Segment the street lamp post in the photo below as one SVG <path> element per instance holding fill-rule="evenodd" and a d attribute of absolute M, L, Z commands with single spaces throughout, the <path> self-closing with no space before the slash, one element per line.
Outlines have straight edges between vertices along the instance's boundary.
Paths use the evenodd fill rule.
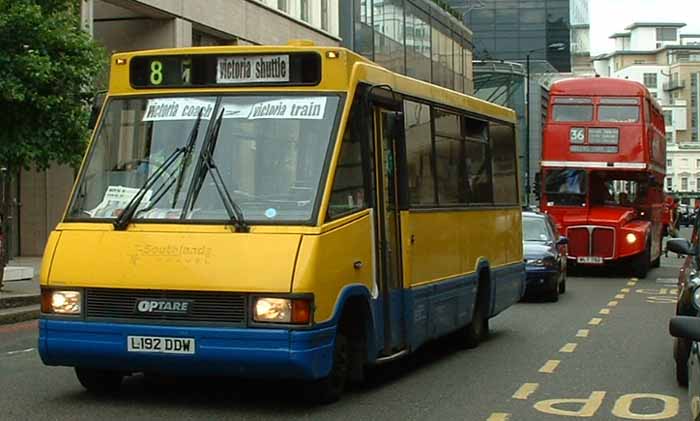
<path fill-rule="evenodd" d="M 530 183 L 530 142 L 531 114 L 530 105 L 531 101 L 530 84 L 530 58 L 532 53 L 551 49 L 558 51 L 564 50 L 566 46 L 564 43 L 553 43 L 545 47 L 529 50 L 526 54 L 526 125 L 525 164 L 525 175 L 526 205 L 530 205 L 531 184 Z"/>

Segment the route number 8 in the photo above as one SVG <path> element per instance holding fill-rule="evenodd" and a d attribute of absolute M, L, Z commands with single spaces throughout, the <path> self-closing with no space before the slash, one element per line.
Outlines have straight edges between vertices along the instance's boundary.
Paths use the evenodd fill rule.
<path fill-rule="evenodd" d="M 152 85 L 160 85 L 163 80 L 163 66 L 161 61 L 156 60 L 151 62 L 150 68 L 151 72 L 150 77 L 150 81 Z"/>

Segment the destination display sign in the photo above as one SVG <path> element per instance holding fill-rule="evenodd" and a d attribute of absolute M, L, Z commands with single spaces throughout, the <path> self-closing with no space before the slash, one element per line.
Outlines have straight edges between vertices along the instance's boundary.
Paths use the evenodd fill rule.
<path fill-rule="evenodd" d="M 270 55 L 266 56 L 239 56 L 219 57 L 217 65 L 217 83 L 222 84 L 258 83 L 273 82 L 289 82 L 289 55 Z"/>
<path fill-rule="evenodd" d="M 615 145 L 619 144 L 619 129 L 615 128 L 589 128 L 588 133 L 588 143 L 598 145 Z"/>
<path fill-rule="evenodd" d="M 321 56 L 315 51 L 283 54 L 202 54 L 180 55 L 141 56 L 133 57 L 130 61 L 130 82 L 133 88 L 140 89 L 220 87 L 229 86 L 303 85 L 317 85 L 321 80 Z"/>

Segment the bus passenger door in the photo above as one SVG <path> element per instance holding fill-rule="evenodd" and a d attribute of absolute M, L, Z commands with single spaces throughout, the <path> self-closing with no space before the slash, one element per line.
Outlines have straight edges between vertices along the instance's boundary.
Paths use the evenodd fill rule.
<path fill-rule="evenodd" d="M 375 234 L 377 249 L 377 273 L 382 304 L 384 343 L 383 355 L 388 356 L 399 352 L 405 348 L 405 335 L 403 309 L 402 272 L 399 210 L 396 153 L 398 132 L 397 128 L 400 123 L 400 113 L 375 106 L 374 111 L 375 143 L 376 181 L 376 229 Z"/>

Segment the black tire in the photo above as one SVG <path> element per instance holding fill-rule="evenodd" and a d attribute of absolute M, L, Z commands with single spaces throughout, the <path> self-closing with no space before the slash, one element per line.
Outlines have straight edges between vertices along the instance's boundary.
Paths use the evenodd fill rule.
<path fill-rule="evenodd" d="M 690 352 L 690 345 L 687 340 L 678 339 L 674 339 L 674 349 L 675 369 L 676 379 L 679 386 L 684 387 L 688 387 L 689 380 L 688 373 L 688 368 L 687 364 Z"/>
<path fill-rule="evenodd" d="M 120 388 L 124 376 L 120 373 L 112 371 L 76 367 L 75 369 L 76 375 L 80 383 L 88 392 L 100 395 L 117 392 Z"/>
<path fill-rule="evenodd" d="M 334 342 L 333 364 L 328 376 L 321 379 L 316 380 L 305 385 L 305 395 L 308 401 L 318 404 L 327 404 L 335 402 L 340 399 L 348 381 L 350 368 L 350 349 L 347 337 L 339 330 Z"/>
<path fill-rule="evenodd" d="M 477 295 L 477 299 L 472 320 L 469 324 L 460 329 L 458 336 L 462 346 L 468 349 L 476 348 L 488 335 L 489 329 L 489 321 L 486 312 L 486 302 L 485 297 L 482 296 L 482 291 L 479 291 Z"/>
<path fill-rule="evenodd" d="M 659 268 L 660 266 L 660 255 L 659 257 L 652 261 L 651 263 L 651 267 L 654 268 Z"/>
<path fill-rule="evenodd" d="M 559 287 L 559 293 L 561 294 L 565 294 L 566 292 L 566 273 L 565 271 L 562 275 L 562 279 L 560 284 Z"/>
<path fill-rule="evenodd" d="M 642 279 L 646 278 L 651 266 L 650 255 L 650 245 L 647 244 L 645 251 L 638 256 L 634 261 L 632 270 L 635 277 Z"/>
<path fill-rule="evenodd" d="M 546 297 L 549 302 L 556 302 L 559 300 L 560 288 L 560 284 L 556 282 L 552 289 L 548 292 Z"/>

